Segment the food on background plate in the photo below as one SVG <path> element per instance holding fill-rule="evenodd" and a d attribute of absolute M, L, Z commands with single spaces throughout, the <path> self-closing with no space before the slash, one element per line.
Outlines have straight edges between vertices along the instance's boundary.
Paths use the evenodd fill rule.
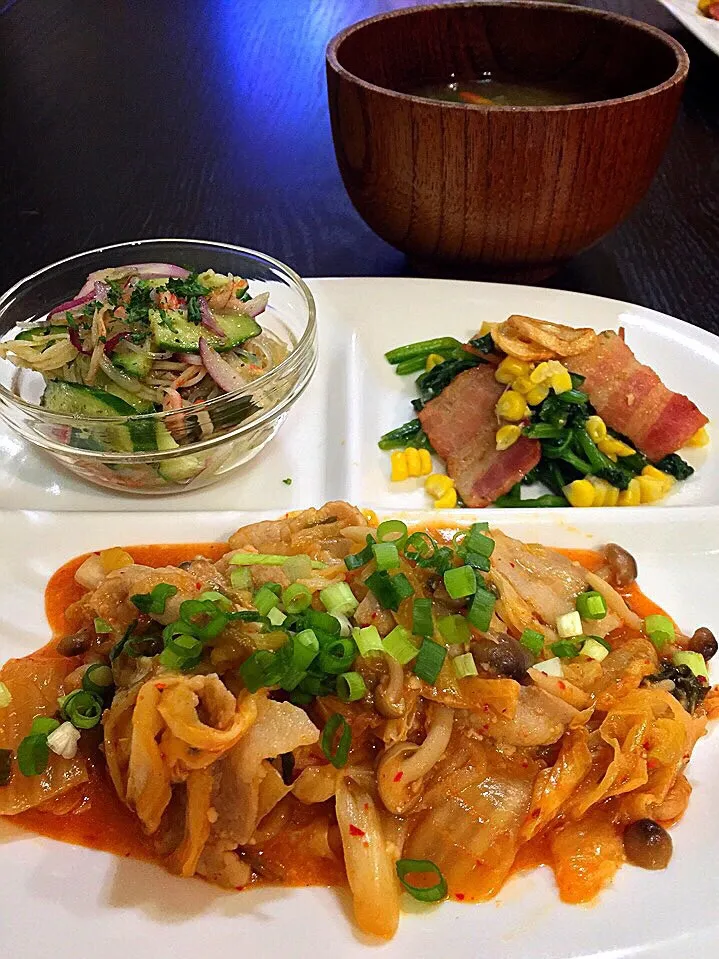
<path fill-rule="evenodd" d="M 260 325 L 257 319 L 266 309 L 269 293 L 250 296 L 247 280 L 208 269 L 198 274 L 169 263 L 144 263 L 92 272 L 75 298 L 51 309 L 44 320 L 27 326 L 12 339 L 0 343 L 0 355 L 18 367 L 36 371 L 46 380 L 41 405 L 51 412 L 77 418 L 134 417 L 129 426 L 91 430 L 86 437 L 88 448 L 120 453 L 172 449 L 189 440 L 188 421 L 181 412 L 161 423 L 136 419 L 143 414 L 182 410 L 243 388 L 279 364 L 288 355 L 288 345 Z M 211 413 L 198 413 L 197 438 L 212 435 L 215 426 Z"/>
<path fill-rule="evenodd" d="M 719 20 L 719 3 L 714 0 L 698 0 L 697 8 L 700 13 L 707 17 L 715 20 Z"/>
<path fill-rule="evenodd" d="M 514 870 L 544 861 L 552 867 L 561 897 L 567 902 L 589 902 L 626 861 L 651 869 L 666 867 L 673 849 L 666 827 L 684 814 L 691 791 L 683 770 L 719 701 L 709 686 L 706 662 L 718 648 L 706 627 L 686 635 L 638 590 L 634 557 L 614 543 L 599 552 L 565 553 L 514 539 L 482 522 L 459 530 L 409 529 L 397 518 L 384 521 L 340 501 L 239 529 L 226 544 L 113 548 L 70 562 L 51 578 L 46 597 L 55 636 L 49 646 L 0 670 L 0 813 L 37 832 L 156 861 L 180 876 L 198 876 L 233 889 L 253 884 L 350 885 L 357 925 L 365 932 L 388 938 L 396 932 L 404 895 L 425 903 L 490 900 Z"/>
<path fill-rule="evenodd" d="M 411 402 L 418 417 L 381 436 L 379 447 L 391 453 L 391 480 L 428 475 L 425 485 L 437 507 L 453 507 L 459 502 L 470 507 L 632 506 L 660 501 L 677 481 L 686 480 L 695 470 L 676 453 L 684 447 L 707 445 L 706 416 L 685 396 L 668 390 L 654 371 L 638 361 L 620 333 L 578 329 L 515 314 L 502 324 L 487 325 L 466 344 L 447 336 L 389 350 L 386 357 L 400 376 L 423 371 L 417 380 L 420 396 Z M 549 492 L 536 498 L 522 498 L 521 486 L 540 482 Z M 431 451 L 445 461 L 448 476 L 432 473 Z"/>

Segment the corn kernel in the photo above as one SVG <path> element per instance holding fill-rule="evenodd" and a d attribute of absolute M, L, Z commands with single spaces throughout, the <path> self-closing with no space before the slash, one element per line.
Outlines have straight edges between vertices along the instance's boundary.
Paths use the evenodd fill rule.
<path fill-rule="evenodd" d="M 572 389 L 572 381 L 569 371 L 565 370 L 561 372 L 553 373 L 550 380 L 551 386 L 555 393 L 560 394 L 568 391 Z"/>
<path fill-rule="evenodd" d="M 521 394 L 525 395 L 533 389 L 534 385 L 528 376 L 522 376 L 515 378 L 512 384 L 512 389 Z"/>
<path fill-rule="evenodd" d="M 492 330 L 497 324 L 490 323 L 484 320 L 477 335 L 480 337 L 484 336 L 492 331 Z"/>
<path fill-rule="evenodd" d="M 432 474 L 427 479 L 424 484 L 426 492 L 434 498 L 442 498 L 449 490 L 454 488 L 454 482 L 449 476 L 442 474 Z"/>
<path fill-rule="evenodd" d="M 598 448 L 606 455 L 613 458 L 633 455 L 636 451 L 627 444 L 611 436 L 607 436 L 597 443 Z"/>
<path fill-rule="evenodd" d="M 526 402 L 531 406 L 537 406 L 542 403 L 549 393 L 549 388 L 546 384 L 542 383 L 533 386 L 531 390 L 525 395 Z"/>
<path fill-rule="evenodd" d="M 618 488 L 608 484 L 608 488 L 606 492 L 605 500 L 603 505 L 606 507 L 610 507 L 617 506 L 619 494 L 620 492 Z"/>
<path fill-rule="evenodd" d="M 607 437 L 607 430 L 606 425 L 600 416 L 596 415 L 592 415 L 587 420 L 585 426 L 590 437 L 596 444 Z"/>
<path fill-rule="evenodd" d="M 543 383 L 550 379 L 552 375 L 561 373 L 565 371 L 565 367 L 558 361 L 553 360 L 541 362 L 537 365 L 530 375 L 532 382 L 536 384 Z"/>
<path fill-rule="evenodd" d="M 405 456 L 408 474 L 411 477 L 418 477 L 420 474 L 420 463 L 419 450 L 412 447 L 407 447 L 405 450 Z"/>
<path fill-rule="evenodd" d="M 511 389 L 504 392 L 497 402 L 495 409 L 498 416 L 511 422 L 519 422 L 526 416 L 528 411 L 524 397 L 520 394 Z"/>
<path fill-rule="evenodd" d="M 457 504 L 457 494 L 456 489 L 452 487 L 441 497 L 435 501 L 434 508 L 439 509 L 454 508 Z"/>
<path fill-rule="evenodd" d="M 442 355 L 435 353 L 430 353 L 427 357 L 425 365 L 425 369 L 428 371 L 439 365 L 444 362 L 444 358 Z"/>
<path fill-rule="evenodd" d="M 406 480 L 409 474 L 405 451 L 396 451 L 391 454 L 391 481 L 396 482 Z"/>
<path fill-rule="evenodd" d="M 601 507 L 605 505 L 607 492 L 606 487 L 610 485 L 592 477 L 588 477 L 589 482 L 591 483 L 594 489 L 594 498 L 592 503 L 592 507 Z"/>
<path fill-rule="evenodd" d="M 432 463 L 429 451 L 425 449 L 419 449 L 420 467 L 420 475 L 424 476 L 430 474 L 432 469 Z"/>
<path fill-rule="evenodd" d="M 571 506 L 576 507 L 592 507 L 595 496 L 595 490 L 591 483 L 587 480 L 576 480 L 564 487 L 563 491 Z"/>
<path fill-rule="evenodd" d="M 516 442 L 521 435 L 521 427 L 513 424 L 503 426 L 497 430 L 496 437 L 496 450 L 501 451 L 506 450 Z"/>
<path fill-rule="evenodd" d="M 640 487 L 640 497 L 641 503 L 653 503 L 662 499 L 666 494 L 666 490 L 661 481 L 643 475 L 636 478 Z"/>
<path fill-rule="evenodd" d="M 512 357 L 506 356 L 498 366 L 495 372 L 495 379 L 502 384 L 507 385 L 513 382 L 517 377 L 524 376 L 529 376 L 532 368 L 530 364 Z"/>
<path fill-rule="evenodd" d="M 710 441 L 708 432 L 706 427 L 701 427 L 689 440 L 686 445 L 690 447 L 703 447 L 709 444 Z"/>
<path fill-rule="evenodd" d="M 633 478 L 629 483 L 627 489 L 619 492 L 617 506 L 638 506 L 641 502 L 641 488 L 637 478 Z"/>
<path fill-rule="evenodd" d="M 379 521 L 377 515 L 375 511 L 371 509 L 364 509 L 360 510 L 370 526 L 377 526 Z"/>
<path fill-rule="evenodd" d="M 118 569 L 124 568 L 134 564 L 133 558 L 124 550 L 118 547 L 114 547 L 100 552 L 100 557 L 103 569 L 106 574 Z"/>
<path fill-rule="evenodd" d="M 675 482 L 675 478 L 668 474 L 649 464 L 642 469 L 642 476 L 649 477 L 662 483 L 665 493 L 669 491 Z"/>

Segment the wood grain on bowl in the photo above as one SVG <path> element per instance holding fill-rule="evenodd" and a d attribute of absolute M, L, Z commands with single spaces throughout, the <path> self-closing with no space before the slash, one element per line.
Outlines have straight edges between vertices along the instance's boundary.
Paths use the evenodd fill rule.
<path fill-rule="evenodd" d="M 647 190 L 667 143 L 689 66 L 682 47 L 659 30 L 622 17 L 587 9 L 515 0 L 413 8 L 375 17 L 347 29 L 331 42 L 327 56 L 329 104 L 337 160 L 348 193 L 359 213 L 381 237 L 416 259 L 470 266 L 497 278 L 539 279 L 602 237 L 625 218 Z M 456 77 L 470 81 L 486 71 L 536 84 L 560 79 L 590 93 L 593 102 L 551 107 L 483 107 L 434 101 L 404 93 L 426 83 Z"/>

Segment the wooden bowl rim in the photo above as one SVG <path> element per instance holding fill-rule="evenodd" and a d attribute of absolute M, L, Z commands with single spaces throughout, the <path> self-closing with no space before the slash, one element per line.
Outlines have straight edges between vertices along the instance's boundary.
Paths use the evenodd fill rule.
<path fill-rule="evenodd" d="M 343 29 L 330 40 L 326 50 L 326 62 L 337 74 L 363 88 L 380 93 L 390 98 L 417 104 L 427 109 L 476 110 L 483 112 L 563 112 L 602 108 L 636 101 L 659 94 L 684 81 L 688 73 L 690 61 L 687 52 L 678 41 L 661 29 L 626 16 L 596 9 L 565 4 L 556 0 L 474 0 L 473 2 L 435 3 L 416 6 L 386 12 L 357 22 Z M 370 24 L 432 10 L 450 10 L 476 8 L 482 6 L 491 7 L 563 10 L 569 16 L 583 16 L 612 21 L 651 35 L 668 47 L 675 55 L 677 63 L 674 73 L 660 84 L 626 96 L 573 104 L 520 106 L 467 104 L 436 100 L 402 92 L 371 83 L 350 72 L 338 60 L 338 50 L 347 38 Z"/>

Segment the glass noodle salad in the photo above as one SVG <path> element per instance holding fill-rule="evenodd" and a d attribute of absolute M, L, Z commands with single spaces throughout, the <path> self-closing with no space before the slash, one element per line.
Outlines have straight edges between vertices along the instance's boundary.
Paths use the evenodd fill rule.
<path fill-rule="evenodd" d="M 13 339 L 0 344 L 0 356 L 43 375 L 46 383 L 41 405 L 53 412 L 87 417 L 133 415 L 180 409 L 242 388 L 281 362 L 289 352 L 286 344 L 261 326 L 257 319 L 267 307 L 269 293 L 251 297 L 246 279 L 205 270 L 199 274 L 169 263 L 142 263 L 92 272 L 74 299 L 53 307 L 44 320 L 27 327 Z"/>

